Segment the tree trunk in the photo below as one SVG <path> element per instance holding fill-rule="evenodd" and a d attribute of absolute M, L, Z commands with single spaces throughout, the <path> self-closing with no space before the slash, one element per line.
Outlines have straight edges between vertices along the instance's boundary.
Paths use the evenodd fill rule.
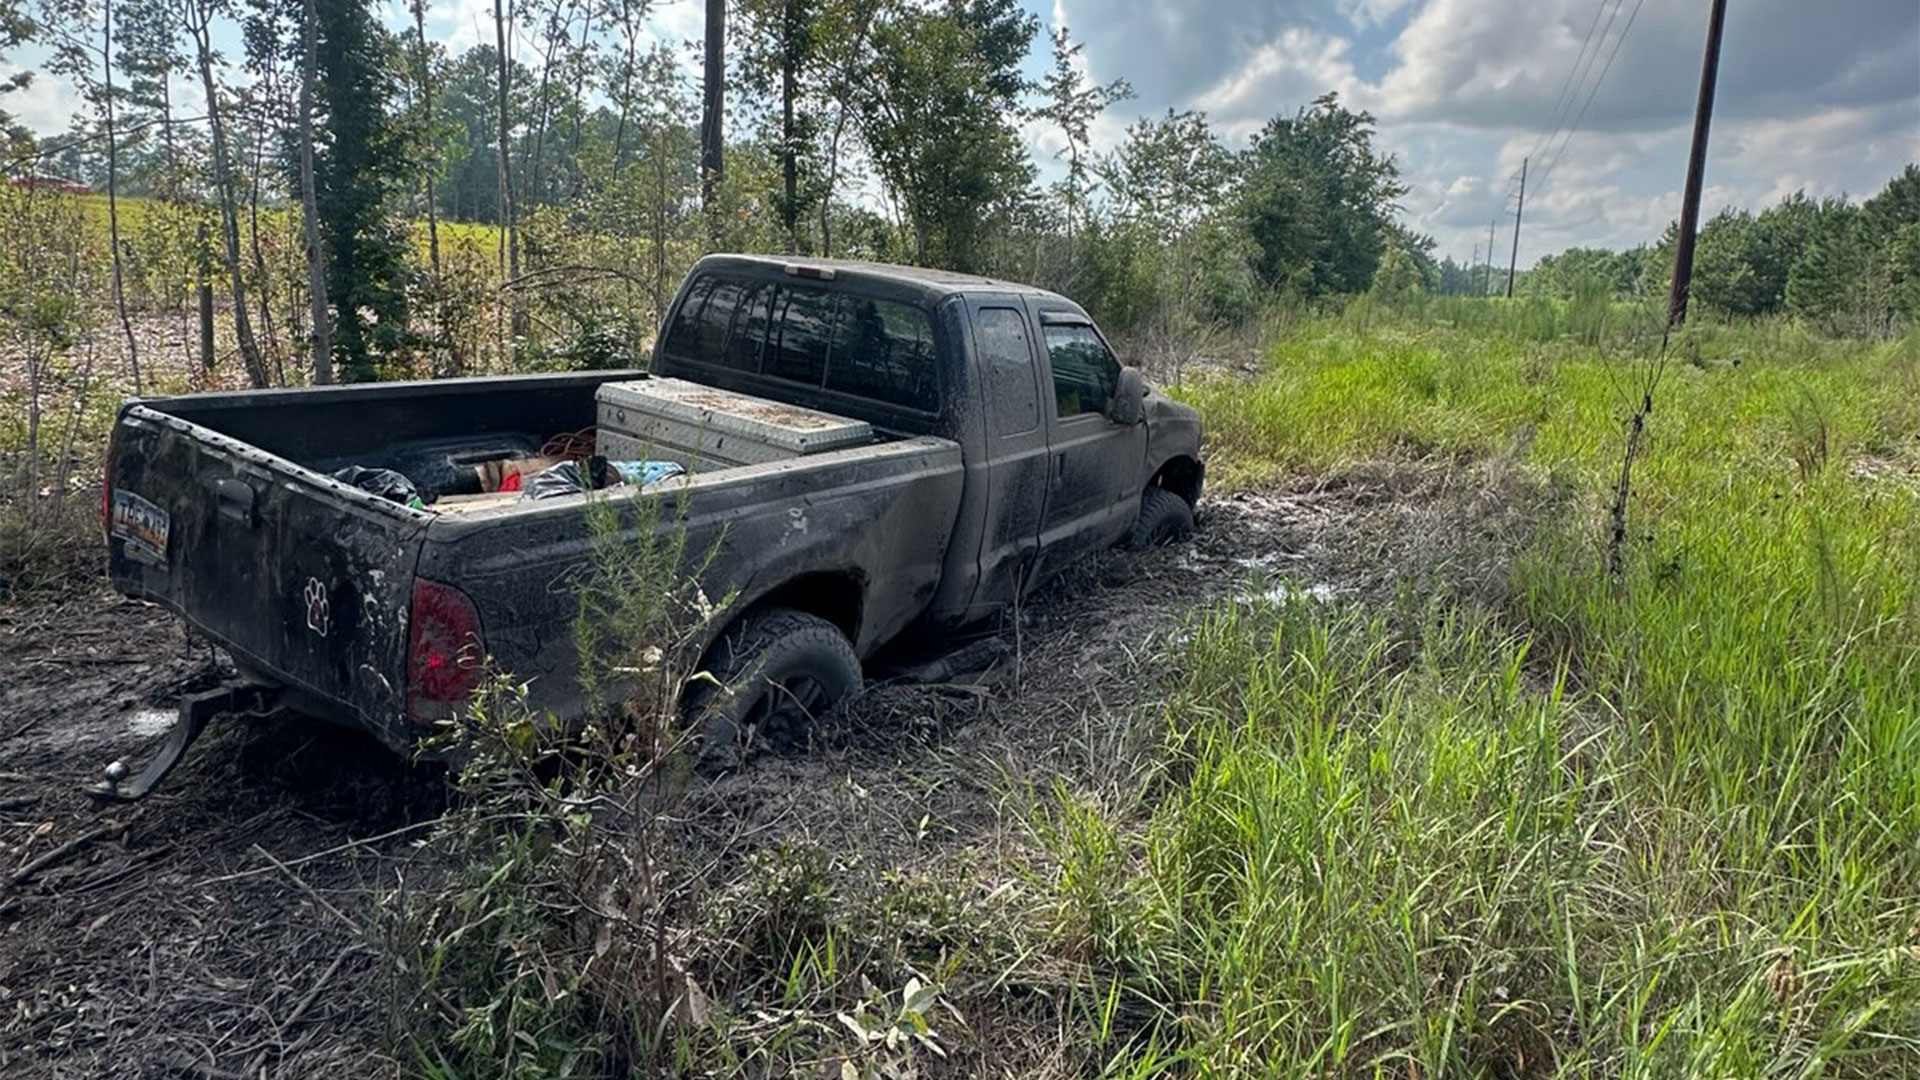
<path fill-rule="evenodd" d="M 212 67 L 210 33 L 211 10 L 201 3 L 192 4 L 193 30 L 204 92 L 216 186 L 220 205 L 225 261 L 231 289 L 236 340 L 249 379 L 256 388 L 269 385 L 268 375 L 252 331 L 241 270 L 235 189 L 225 140 L 225 130 L 219 106 L 218 87 Z"/>
<path fill-rule="evenodd" d="M 554 58 L 568 38 L 571 16 L 570 8 L 563 24 L 558 11 L 550 25 L 542 57 L 542 66 L 536 105 L 536 120 L 534 137 L 530 151 L 530 167 L 524 167 L 522 171 L 529 174 L 528 197 L 538 205 L 545 197 L 544 170 L 544 148 L 551 115 L 550 96 Z"/>
<path fill-rule="evenodd" d="M 637 44 L 637 29 L 633 24 L 629 6 L 623 2 L 622 16 L 626 45 L 625 63 L 623 68 L 613 160 L 613 167 L 616 175 L 624 165 L 626 154 L 626 134 L 629 123 L 632 99 L 632 86 L 635 68 Z"/>
<path fill-rule="evenodd" d="M 110 245 L 112 254 L 112 272 L 113 294 L 117 312 L 126 340 L 128 365 L 135 395 L 142 393 L 142 378 L 135 335 L 132 328 L 124 293 L 123 278 L 124 274 L 117 211 L 117 168 L 118 164 L 112 60 L 113 31 L 112 24 L 113 1 L 107 0 L 103 5 L 103 23 L 104 114 L 107 164 L 107 196 Z"/>
<path fill-rule="evenodd" d="M 317 77 L 314 0 L 304 0 L 301 85 L 299 99 L 300 176 L 303 224 L 309 287 L 310 335 L 314 383 L 323 385 L 333 382 L 330 343 L 329 306 L 320 231 L 315 174 L 312 117 L 314 88 Z"/>
<path fill-rule="evenodd" d="M 253 159 L 249 187 L 249 245 L 254 271 L 259 285 L 257 299 L 261 325 L 261 332 L 273 361 L 275 383 L 285 385 L 285 350 L 277 339 L 274 327 L 271 279 L 260 240 L 260 183 L 264 142 L 260 110 L 256 110 L 253 137 Z M 206 246 L 203 227 L 200 243 L 204 252 Z"/>
<path fill-rule="evenodd" d="M 651 155 L 655 178 L 652 248 L 654 263 L 652 278 L 651 298 L 654 308 L 654 324 L 658 326 L 665 313 L 666 301 L 666 264 L 668 180 L 669 121 L 661 117 L 656 134 L 656 144 Z"/>
<path fill-rule="evenodd" d="M 494 0 L 498 57 L 498 96 L 497 155 L 499 192 L 501 205 L 504 286 L 520 276 L 516 212 L 510 162 L 510 65 L 508 53 L 510 6 L 503 8 L 503 0 Z M 510 309 L 513 336 L 517 341 L 523 330 L 523 312 L 517 300 L 509 292 L 504 298 Z"/>
<path fill-rule="evenodd" d="M 590 10 L 582 20 L 581 38 L 576 50 L 576 68 L 573 89 L 573 120 L 571 136 L 570 163 L 571 180 L 570 195 L 577 195 L 580 189 L 581 175 L 579 164 L 579 152 L 582 144 L 584 112 L 584 85 L 588 66 L 585 60 L 588 47 L 588 41 L 594 21 Z"/>
<path fill-rule="evenodd" d="M 706 0 L 704 87 L 702 123 L 702 210 L 707 219 L 709 247 L 718 248 L 721 237 L 721 219 L 717 196 L 723 175 L 725 15 L 726 0 Z"/>
<path fill-rule="evenodd" d="M 788 251 L 799 251 L 797 189 L 797 155 L 795 121 L 795 99 L 797 95 L 798 38 L 799 34 L 797 0 L 784 0 L 782 27 L 782 137 L 781 154 L 784 189 L 783 219 L 788 239 Z"/>
<path fill-rule="evenodd" d="M 429 232 L 429 259 L 431 271 L 437 282 L 442 276 L 441 260 L 438 236 L 436 199 L 434 178 L 437 171 L 437 146 L 429 136 L 422 163 L 422 181 Z M 424 32 L 425 0 L 416 0 L 413 7 L 419 53 L 417 77 L 421 95 L 421 108 L 425 124 L 430 132 L 434 117 L 430 57 Z"/>
<path fill-rule="evenodd" d="M 819 208 L 821 232 L 821 257 L 832 258 L 832 235 L 830 219 L 831 204 L 837 179 L 840 146 L 848 116 L 848 110 L 842 102 L 835 124 L 829 147 L 825 185 Z"/>

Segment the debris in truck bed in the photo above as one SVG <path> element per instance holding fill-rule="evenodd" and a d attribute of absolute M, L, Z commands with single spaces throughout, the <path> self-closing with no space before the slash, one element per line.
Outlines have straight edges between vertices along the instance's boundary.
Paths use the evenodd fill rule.
<path fill-rule="evenodd" d="M 567 460 L 562 455 L 542 455 L 502 459 L 483 462 L 474 466 L 482 493 L 509 490 L 519 490 L 525 487 L 525 479 Z"/>
<path fill-rule="evenodd" d="M 638 486 L 644 486 L 684 474 L 686 470 L 678 462 L 663 460 L 640 460 L 636 461 L 609 461 L 610 465 L 626 483 Z"/>
<path fill-rule="evenodd" d="M 365 467 L 357 465 L 349 465 L 330 474 L 333 479 L 386 499 L 418 508 L 423 507 L 425 503 L 412 480 L 400 472 L 390 469 Z"/>
<path fill-rule="evenodd" d="M 567 461 L 556 464 L 528 478 L 523 485 L 525 498 L 538 500 L 625 484 L 642 486 L 679 475 L 685 471 L 678 462 L 653 460 L 612 462 L 596 455 L 583 462 Z"/>

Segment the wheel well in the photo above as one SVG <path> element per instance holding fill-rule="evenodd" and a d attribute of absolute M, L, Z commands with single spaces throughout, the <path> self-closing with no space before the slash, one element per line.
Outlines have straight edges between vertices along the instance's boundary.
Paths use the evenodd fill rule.
<path fill-rule="evenodd" d="M 757 599 L 749 610 L 756 610 L 771 607 L 784 607 L 818 616 L 837 626 L 851 642 L 858 640 L 864 592 L 861 583 L 854 574 L 839 572 L 818 572 L 803 575 L 779 586 Z"/>
<path fill-rule="evenodd" d="M 1203 471 L 1197 460 L 1183 456 L 1174 458 L 1165 463 L 1155 475 L 1150 484 L 1173 492 L 1192 505 L 1197 503 L 1201 491 Z"/>

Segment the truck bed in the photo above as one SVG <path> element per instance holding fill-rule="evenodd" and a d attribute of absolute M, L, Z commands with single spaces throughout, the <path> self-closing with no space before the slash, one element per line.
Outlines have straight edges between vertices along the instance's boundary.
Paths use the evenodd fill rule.
<path fill-rule="evenodd" d="M 157 601 L 230 651 L 245 672 L 285 689 L 290 706 L 372 731 L 394 747 L 409 746 L 432 711 L 420 702 L 419 641 L 413 639 L 423 600 L 451 594 L 471 603 L 486 652 L 497 667 L 530 681 L 533 703 L 566 718 L 581 711 L 572 641 L 575 585 L 588 554 L 583 494 L 540 500 L 508 499 L 458 514 L 406 506 L 329 478 L 344 465 L 397 469 L 434 497 L 458 495 L 478 462 L 537 451 L 550 437 L 594 426 L 596 389 L 606 380 L 640 378 L 638 372 L 603 372 L 187 396 L 126 402 L 115 428 L 108 481 L 116 534 L 109 545 L 112 577 L 121 590 Z M 923 612 L 937 585 L 963 482 L 960 448 L 949 440 L 878 432 L 870 445 L 688 475 L 656 484 L 683 514 L 644 528 L 686 528 L 688 553 L 714 552 L 701 578 L 708 595 L 750 604 L 769 589 L 817 578 L 856 581 L 864 598 L 845 628 L 863 656 Z"/>

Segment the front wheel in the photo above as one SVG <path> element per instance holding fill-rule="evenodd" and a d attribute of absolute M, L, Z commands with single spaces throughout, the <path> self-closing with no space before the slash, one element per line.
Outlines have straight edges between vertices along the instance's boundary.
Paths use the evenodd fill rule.
<path fill-rule="evenodd" d="M 710 651 L 703 676 L 688 692 L 685 708 L 688 725 L 697 738 L 697 767 L 710 775 L 737 767 L 758 747 L 765 744 L 792 745 L 804 742 L 815 720 L 836 704 L 855 695 L 862 686 L 861 667 L 850 642 L 837 626 L 815 615 L 784 608 L 772 608 L 753 614 L 723 635 Z"/>
<path fill-rule="evenodd" d="M 1192 536 L 1195 526 L 1193 508 L 1180 496 L 1164 488 L 1148 486 L 1143 493 L 1138 517 L 1125 542 L 1128 550 L 1139 551 L 1152 547 L 1184 541 Z"/>

